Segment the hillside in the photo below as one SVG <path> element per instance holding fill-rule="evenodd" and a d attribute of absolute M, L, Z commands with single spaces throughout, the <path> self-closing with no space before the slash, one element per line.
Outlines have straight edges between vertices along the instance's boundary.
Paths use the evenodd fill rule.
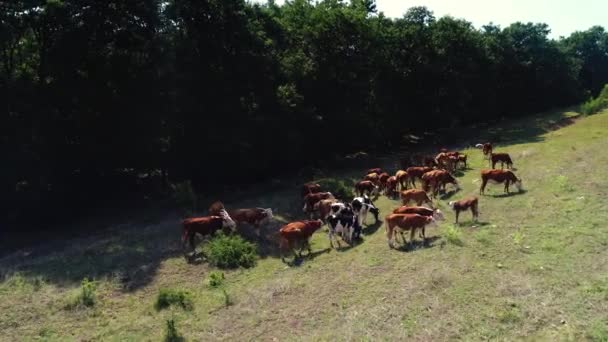
<path fill-rule="evenodd" d="M 495 150 L 509 152 L 514 159 L 515 173 L 523 179 L 524 192 L 504 197 L 501 185 L 489 185 L 484 196 L 480 196 L 480 223 L 472 224 L 469 211 L 461 215 L 461 226 L 453 227 L 454 216 L 447 208 L 448 197 L 435 202 L 447 215 L 447 220 L 426 233 L 430 245 L 408 251 L 388 249 L 383 226 L 370 220 L 362 243 L 344 251 L 329 250 L 328 235 L 320 231 L 313 237 L 313 257 L 292 268 L 281 262 L 271 238 L 283 221 L 301 217 L 298 187 L 292 186 L 253 195 L 229 206 L 263 206 L 275 209 L 277 221 L 267 228 L 265 242 L 259 248 L 262 256 L 256 267 L 248 270 L 225 271 L 225 292 L 210 288 L 205 282 L 211 269 L 205 264 L 186 264 L 180 250 L 178 217 L 174 215 L 149 222 L 141 219 L 117 222 L 102 233 L 55 248 L 21 251 L 0 259 L 0 340 L 159 340 L 165 335 L 166 321 L 173 318 L 177 331 L 188 340 L 349 340 L 390 339 L 437 340 L 454 339 L 473 340 L 530 338 L 534 340 L 608 340 L 608 172 L 608 112 L 572 120 L 573 112 L 549 113 L 511 122 L 479 135 L 501 137 Z M 479 169 L 488 167 L 479 150 L 468 148 L 469 168 L 458 178 L 463 189 L 449 197 L 456 199 L 479 192 Z M 192 311 L 175 308 L 158 311 L 153 307 L 160 288 L 184 289 L 194 294 Z M 86 277 L 97 280 L 96 303 L 92 308 L 66 309 L 66 304 L 79 293 L 81 280 Z M 384 216 L 399 204 L 383 196 L 375 202 Z M 354 170 L 339 177 L 359 177 L 363 170 Z M 394 169 L 394 160 L 383 166 Z M 226 294 L 230 297 L 231 305 L 226 306 Z"/>

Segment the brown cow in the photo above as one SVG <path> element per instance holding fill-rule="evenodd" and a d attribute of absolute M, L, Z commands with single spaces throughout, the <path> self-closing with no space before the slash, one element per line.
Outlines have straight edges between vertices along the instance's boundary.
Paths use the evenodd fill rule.
<path fill-rule="evenodd" d="M 246 208 L 244 209 L 227 210 L 228 214 L 237 224 L 247 223 L 254 226 L 257 235 L 260 236 L 260 226 L 269 222 L 273 217 L 272 209 L 268 208 Z M 210 206 L 209 210 L 209 214 L 215 216 L 220 216 L 220 212 L 223 210 L 226 210 L 222 202 L 216 201 Z"/>
<path fill-rule="evenodd" d="M 366 192 L 371 196 L 376 195 L 379 191 L 379 186 L 369 180 L 364 180 L 355 184 L 355 188 L 356 192 L 359 196 L 363 196 Z"/>
<path fill-rule="evenodd" d="M 312 217 L 312 213 L 314 210 L 314 205 L 321 200 L 335 198 L 330 192 L 318 192 L 320 193 L 315 193 L 309 194 L 304 197 L 304 204 L 305 202 L 303 209 L 304 213 L 309 213 Z"/>
<path fill-rule="evenodd" d="M 478 198 L 474 196 L 466 198 L 457 201 L 451 201 L 447 204 L 454 210 L 455 214 L 455 223 L 458 224 L 458 220 L 460 212 L 468 210 L 470 208 L 472 213 L 472 217 L 473 221 L 477 221 L 479 216 L 478 207 Z"/>
<path fill-rule="evenodd" d="M 435 158 L 435 160 L 438 166 L 439 167 L 449 171 L 452 172 L 455 170 L 456 163 L 458 162 L 458 155 L 451 154 L 445 153 L 439 153 Z M 459 153 L 457 152 L 449 152 L 452 153 Z"/>
<path fill-rule="evenodd" d="M 394 247 L 393 240 L 395 240 L 396 233 L 399 231 L 402 237 L 403 243 L 405 243 L 405 238 L 403 235 L 403 231 L 410 230 L 410 243 L 412 243 L 414 239 L 415 229 L 423 229 L 427 226 L 436 226 L 436 220 L 431 216 L 424 216 L 416 214 L 390 214 L 385 217 L 385 228 L 390 249 Z"/>
<path fill-rule="evenodd" d="M 397 192 L 397 186 L 398 182 L 396 176 L 392 176 L 390 177 L 389 177 L 386 183 L 385 190 L 385 194 L 389 197 L 395 197 Z"/>
<path fill-rule="evenodd" d="M 501 164 L 501 169 L 504 169 L 504 164 L 507 164 L 507 169 L 512 169 L 513 163 L 508 153 L 490 153 L 490 155 L 489 159 L 491 168 L 494 169 L 496 164 L 496 163 L 500 162 Z"/>
<path fill-rule="evenodd" d="M 425 173 L 433 170 L 433 168 L 429 167 L 408 167 L 406 171 L 413 187 L 415 188 L 415 182 L 416 178 L 417 178 L 421 179 L 423 174 Z"/>
<path fill-rule="evenodd" d="M 386 183 L 388 179 L 390 176 L 388 173 L 384 172 L 380 174 L 378 180 L 379 178 L 379 182 L 380 190 L 384 190 L 386 187 Z"/>
<path fill-rule="evenodd" d="M 221 209 L 218 216 L 212 216 L 200 217 L 184 219 L 182 222 L 183 231 L 182 232 L 182 244 L 189 242 L 191 249 L 195 251 L 195 237 L 197 233 L 203 236 L 212 235 L 217 231 L 221 229 L 226 233 L 235 232 L 236 224 L 225 210 Z"/>
<path fill-rule="evenodd" d="M 403 190 L 408 188 L 409 176 L 407 172 L 407 171 L 402 170 L 398 170 L 395 176 L 400 186 L 400 190 Z"/>
<path fill-rule="evenodd" d="M 301 195 L 303 197 L 304 197 L 309 194 L 321 192 L 321 187 L 319 184 L 315 183 L 307 183 L 302 186 Z"/>
<path fill-rule="evenodd" d="M 212 216 L 219 216 L 219 214 L 221 210 L 225 210 L 225 208 L 222 202 L 218 201 L 216 201 L 212 203 L 208 210 L 209 215 Z"/>
<path fill-rule="evenodd" d="M 428 216 L 433 217 L 437 221 L 443 221 L 446 219 L 440 209 L 430 209 L 426 207 L 418 206 L 402 206 L 397 208 L 392 212 L 395 214 L 416 214 L 424 216 Z M 420 237 L 425 238 L 425 228 L 421 228 Z"/>
<path fill-rule="evenodd" d="M 366 174 L 369 174 L 374 173 L 378 174 L 378 175 L 382 173 L 384 171 L 380 168 L 372 168 L 368 170 L 367 170 Z"/>
<path fill-rule="evenodd" d="M 460 154 L 458 157 L 458 163 L 463 164 L 463 168 L 466 169 L 467 167 L 467 155 L 465 154 Z"/>
<path fill-rule="evenodd" d="M 332 210 L 332 205 L 337 202 L 337 199 L 333 198 L 331 199 L 325 199 L 318 202 L 314 205 L 314 211 L 318 211 L 319 213 L 319 218 L 325 222 L 327 218 L 330 214 Z"/>
<path fill-rule="evenodd" d="M 445 191 L 446 184 L 449 183 L 453 184 L 456 188 L 456 191 L 460 189 L 459 185 L 457 181 L 448 171 L 444 170 L 434 170 L 424 174 L 422 177 L 422 181 L 423 183 L 422 187 L 424 191 L 431 191 L 432 195 L 436 196 L 440 188 L 441 188 Z"/>
<path fill-rule="evenodd" d="M 304 220 L 289 223 L 282 227 L 279 232 L 280 238 L 280 242 L 279 247 L 281 251 L 281 257 L 282 261 L 285 261 L 283 253 L 286 248 L 289 248 L 296 256 L 302 257 L 302 250 L 306 247 L 310 255 L 311 249 L 309 242 L 310 237 L 320 228 L 323 222 L 320 220 Z M 300 244 L 300 250 L 297 256 L 294 247 L 298 244 Z"/>
<path fill-rule="evenodd" d="M 483 154 L 487 159 L 489 156 L 492 152 L 493 148 L 491 143 L 489 142 L 482 144 L 478 144 L 477 143 L 476 148 L 481 148 Z"/>
<path fill-rule="evenodd" d="M 411 190 L 407 190 L 401 191 L 400 196 L 402 200 L 403 205 L 407 205 L 410 201 L 414 201 L 419 206 L 423 203 L 429 203 L 432 207 L 432 202 L 424 190 L 414 189 L 409 189 Z"/>
<path fill-rule="evenodd" d="M 509 195 L 509 186 L 512 182 L 517 187 L 519 192 L 523 191 L 522 190 L 522 180 L 517 178 L 513 172 L 508 170 L 503 170 L 494 169 L 490 170 L 481 170 L 481 174 L 482 184 L 480 188 L 480 194 L 483 194 L 488 181 L 498 184 L 499 183 L 505 183 L 504 191 Z"/>
<path fill-rule="evenodd" d="M 375 173 L 370 173 L 365 176 L 363 180 L 370 181 L 374 183 L 374 184 L 379 186 L 379 174 Z"/>

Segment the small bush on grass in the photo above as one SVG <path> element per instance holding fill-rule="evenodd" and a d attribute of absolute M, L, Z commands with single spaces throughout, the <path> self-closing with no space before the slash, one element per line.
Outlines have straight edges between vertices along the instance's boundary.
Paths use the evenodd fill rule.
<path fill-rule="evenodd" d="M 596 114 L 604 109 L 608 108 L 608 85 L 605 85 L 603 89 L 597 98 L 592 98 L 587 101 L 580 106 L 580 112 L 586 115 Z"/>
<path fill-rule="evenodd" d="M 94 281 L 90 281 L 88 278 L 84 278 L 81 283 L 80 290 L 79 294 L 71 299 L 69 303 L 66 305 L 66 309 L 74 309 L 80 307 L 93 307 L 96 303 L 96 295 L 95 293 L 96 289 L 96 285 Z"/>
<path fill-rule="evenodd" d="M 219 231 L 206 246 L 207 251 L 206 252 L 209 262 L 219 268 L 236 268 L 240 266 L 247 268 L 255 266 L 256 262 L 256 248 L 255 244 L 251 243 L 236 235 L 226 235 Z"/>
<path fill-rule="evenodd" d="M 230 296 L 225 289 L 222 289 L 222 293 L 224 301 L 225 306 L 229 306 L 233 304 L 233 302 Z"/>
<path fill-rule="evenodd" d="M 158 294 L 155 306 L 156 310 L 161 310 L 167 308 L 172 305 L 180 306 L 185 310 L 193 310 L 193 303 L 191 294 L 188 291 L 171 289 L 161 289 Z"/>
<path fill-rule="evenodd" d="M 349 200 L 354 197 L 353 188 L 354 185 L 347 181 L 330 178 L 331 179 L 325 179 L 318 182 L 323 190 L 323 191 L 327 191 L 332 193 L 336 198 L 344 200 Z"/>
<path fill-rule="evenodd" d="M 570 192 L 574 190 L 574 188 L 571 183 L 568 177 L 564 175 L 560 175 L 555 178 L 554 183 L 554 190 L 557 192 Z"/>
<path fill-rule="evenodd" d="M 213 271 L 209 273 L 208 281 L 208 285 L 213 288 L 216 288 L 221 286 L 222 285 L 225 278 L 223 272 Z"/>
<path fill-rule="evenodd" d="M 166 330 L 164 342 L 181 342 L 186 340 L 177 332 L 177 329 L 175 325 L 175 321 L 172 319 L 166 321 Z"/>
<path fill-rule="evenodd" d="M 463 246 L 463 242 L 461 238 L 461 233 L 459 229 L 458 229 L 454 226 L 448 226 L 446 230 L 445 231 L 445 237 L 448 242 L 458 246 Z"/>

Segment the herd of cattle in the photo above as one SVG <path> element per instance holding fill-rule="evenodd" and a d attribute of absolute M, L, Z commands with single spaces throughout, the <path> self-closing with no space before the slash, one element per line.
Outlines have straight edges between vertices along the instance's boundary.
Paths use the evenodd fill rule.
<path fill-rule="evenodd" d="M 467 155 L 459 152 L 442 149 L 436 156 L 415 156 L 410 163 L 420 166 L 410 166 L 391 175 L 379 168 L 369 169 L 363 179 L 355 184 L 356 197 L 350 201 L 339 200 L 330 192 L 324 192 L 320 184 L 310 183 L 303 185 L 301 193 L 304 213 L 309 216 L 309 220 L 301 220 L 288 223 L 279 229 L 279 245 L 282 257 L 287 250 L 291 251 L 301 257 L 304 249 L 310 251 L 309 238 L 326 223 L 330 245 L 340 247 L 340 239 L 350 246 L 359 238 L 369 213 L 373 215 L 376 223 L 380 222 L 380 212 L 371 199 L 383 194 L 390 198 L 400 197 L 402 205 L 384 218 L 385 227 L 389 247 L 393 248 L 399 232 L 405 245 L 404 232 L 410 231 L 410 243 L 413 242 L 417 229 L 421 238 L 425 239 L 425 227 L 437 226 L 437 221 L 444 221 L 444 216 L 440 209 L 433 208 L 433 200 L 441 190 L 445 191 L 447 185 L 453 186 L 456 190 L 460 189 L 458 182 L 452 174 L 460 167 L 467 168 Z M 227 210 L 221 202 L 214 202 L 209 209 L 209 216 L 183 220 L 182 243 L 188 243 L 194 251 L 196 234 L 210 235 L 219 230 L 235 232 L 237 224 L 247 223 L 254 226 L 259 237 L 261 226 L 273 219 L 272 209 L 258 208 Z M 477 144 L 493 169 L 481 169 L 481 181 L 480 194 L 484 193 L 487 183 L 504 183 L 504 191 L 509 194 L 509 185 L 514 184 L 520 192 L 523 184 L 512 171 L 513 162 L 507 153 L 494 153 L 491 143 Z M 473 220 L 478 220 L 478 197 L 473 196 L 447 203 L 455 213 L 456 223 L 461 212 L 471 210 Z M 421 188 L 416 188 L 416 180 L 420 180 Z M 495 169 L 497 162 L 501 162 L 501 169 Z M 412 201 L 416 206 L 409 206 Z M 503 170 L 506 163 L 507 170 Z"/>

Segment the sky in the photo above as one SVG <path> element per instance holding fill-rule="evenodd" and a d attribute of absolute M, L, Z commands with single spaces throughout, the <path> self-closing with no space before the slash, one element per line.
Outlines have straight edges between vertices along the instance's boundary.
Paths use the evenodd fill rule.
<path fill-rule="evenodd" d="M 585 30 L 596 24 L 608 29 L 608 0 L 423 0 L 376 0 L 377 9 L 389 17 L 401 17 L 412 6 L 425 6 L 434 12 L 437 18 L 446 15 L 465 19 L 471 22 L 478 28 L 491 22 L 504 28 L 515 21 L 529 22 L 542 22 L 548 24 L 551 29 L 550 37 L 556 39 L 562 36 L 568 36 L 571 32 Z M 264 3 L 266 0 L 249 0 L 253 2 Z M 282 4 L 285 0 L 276 0 L 276 4 Z"/>

